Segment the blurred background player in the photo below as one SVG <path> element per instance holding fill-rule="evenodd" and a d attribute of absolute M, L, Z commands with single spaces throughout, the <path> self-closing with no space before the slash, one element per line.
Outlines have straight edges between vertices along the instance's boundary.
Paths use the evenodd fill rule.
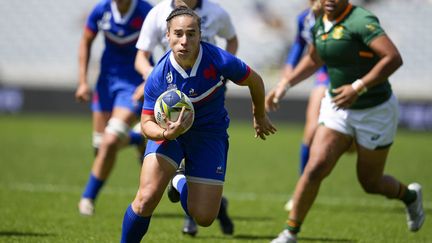
<path fill-rule="evenodd" d="M 405 185 L 392 176 L 384 173 L 387 157 L 396 134 L 399 114 L 397 101 L 388 79 L 402 64 L 402 59 L 398 50 L 381 26 L 377 17 L 363 8 L 353 5 L 347 0 L 320 0 L 324 14 L 317 21 L 313 29 L 313 44 L 291 74 L 281 81 L 266 97 L 266 105 L 268 109 L 275 110 L 288 89 L 313 74 L 321 65 L 326 64 L 330 78 L 329 88 L 321 102 L 319 121 L 320 126 L 315 131 L 311 148 L 311 155 L 304 171 L 297 183 L 293 198 L 293 207 L 289 214 L 286 227 L 271 243 L 295 243 L 302 225 L 318 194 L 322 182 L 332 171 L 341 155 L 349 150 L 355 139 L 357 156 L 356 172 L 358 180 L 365 192 L 384 196 L 390 199 L 397 199 L 404 203 L 406 208 L 408 229 L 414 232 L 419 230 L 423 224 L 425 217 L 422 204 L 422 186 L 417 183 Z"/>
<path fill-rule="evenodd" d="M 141 157 L 145 148 L 145 141 L 140 131 L 131 131 L 130 127 L 136 121 L 141 108 L 139 103 L 131 98 L 136 88 L 142 81 L 141 75 L 134 69 L 134 61 L 136 53 L 135 45 L 143 22 L 147 14 L 152 7 L 148 2 L 141 0 L 102 0 L 94 8 L 89 16 L 80 42 L 79 53 L 79 83 L 75 95 L 76 99 L 81 102 L 89 102 L 91 91 L 87 79 L 88 66 L 92 45 L 99 31 L 103 31 L 105 46 L 101 60 L 100 71 L 92 99 L 93 123 L 93 145 L 96 151 L 96 155 L 88 181 L 78 206 L 80 214 L 92 216 L 94 212 L 94 202 L 100 190 L 107 179 L 114 165 L 117 152 L 120 148 L 128 144 L 138 145 L 139 156 Z"/>
<path fill-rule="evenodd" d="M 161 46 L 165 52 L 169 49 L 169 44 L 166 36 L 167 30 L 167 26 L 166 19 L 169 15 L 176 5 L 186 4 L 190 8 L 194 10 L 197 15 L 201 18 L 201 30 L 202 40 L 216 45 L 216 36 L 226 40 L 226 45 L 225 50 L 234 55 L 238 48 L 238 42 L 235 29 L 227 12 L 219 5 L 211 1 L 205 0 L 185 0 L 183 1 L 165 0 L 154 6 L 143 23 L 142 29 L 136 47 L 138 51 L 136 56 L 135 65 L 136 70 L 141 74 L 144 82 L 151 72 L 153 66 L 150 58 L 154 52 L 156 47 Z M 227 207 L 228 201 L 224 196 L 218 217 L 223 234 L 233 234 L 234 230 L 234 225 L 227 212 Z M 193 236 L 196 235 L 198 229 L 195 223 L 190 217 L 186 216 L 182 232 Z M 143 99 L 144 83 L 135 91 L 134 98 L 138 101 Z"/>
<path fill-rule="evenodd" d="M 309 97 L 306 113 L 306 120 L 300 152 L 299 174 L 302 174 L 307 162 L 309 158 L 309 151 L 313 136 L 318 125 L 318 119 L 321 100 L 324 96 L 329 83 L 329 79 L 326 66 L 323 66 L 316 72 L 314 86 Z M 306 49 L 312 42 L 312 29 L 315 23 L 315 18 L 322 14 L 321 8 L 319 0 L 309 0 L 309 8 L 301 12 L 297 17 L 297 31 L 294 42 L 286 59 L 283 71 L 282 78 L 288 77 L 298 63 Z M 289 211 L 292 207 L 292 200 L 288 200 L 284 207 L 285 210 Z"/>
<path fill-rule="evenodd" d="M 177 193 L 185 213 L 194 218 L 198 224 L 205 227 L 210 226 L 219 214 L 226 171 L 229 143 L 227 130 L 229 126 L 228 113 L 224 106 L 225 94 L 225 82 L 229 79 L 239 85 L 248 87 L 252 102 L 253 123 L 256 137 L 264 140 L 276 131 L 267 116 L 264 103 L 265 95 L 263 80 L 257 73 L 233 55 L 209 43 L 201 41 L 200 19 L 194 11 L 186 6 L 182 5 L 171 12 L 166 20 L 168 29 L 167 36 L 171 49 L 157 64 L 146 82 L 145 89 L 145 96 L 141 120 L 142 131 L 149 139 L 141 171 L 140 184 L 134 200 L 126 210 L 123 221 L 121 242 L 128 243 L 140 242 L 147 231 L 152 215 L 163 195 L 164 191 L 183 159 L 185 160 L 185 174 L 173 177 L 171 191 Z M 155 121 L 154 110 L 156 99 L 168 89 L 177 89 L 189 95 L 195 110 L 195 119 L 191 128 L 185 132 L 185 128 L 191 123 L 191 117 L 182 112 L 176 122 L 168 122 L 166 129 L 159 126 Z"/>

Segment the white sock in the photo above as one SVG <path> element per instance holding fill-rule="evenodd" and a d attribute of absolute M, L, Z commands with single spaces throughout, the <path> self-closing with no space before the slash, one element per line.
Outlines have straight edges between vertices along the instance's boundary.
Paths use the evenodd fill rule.
<path fill-rule="evenodd" d="M 181 174 L 177 174 L 177 176 L 176 174 L 172 180 L 174 188 L 178 191 L 179 191 L 178 187 L 180 182 L 183 186 L 184 184 L 186 180 L 186 179 L 185 175 Z"/>

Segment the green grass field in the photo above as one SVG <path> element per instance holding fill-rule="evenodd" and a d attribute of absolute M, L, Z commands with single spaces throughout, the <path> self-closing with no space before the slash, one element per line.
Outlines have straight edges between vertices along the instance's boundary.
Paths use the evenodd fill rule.
<path fill-rule="evenodd" d="M 139 167 L 134 148 L 129 148 L 122 151 L 112 175 L 98 199 L 95 217 L 83 217 L 78 214 L 76 206 L 89 173 L 93 157 L 91 145 L 91 118 L 24 115 L 1 115 L 0 122 L 0 242 L 119 242 L 124 211 L 133 198 L 138 186 Z M 235 224 L 235 234 L 231 237 L 223 236 L 218 227 L 218 222 L 207 228 L 200 228 L 196 238 L 181 235 L 180 231 L 183 221 L 183 215 L 180 205 L 170 203 L 167 197 L 163 198 L 153 217 L 145 242 L 268 242 L 280 232 L 287 216 L 283 209 L 283 205 L 292 192 L 298 176 L 298 150 L 303 126 L 277 123 L 278 133 L 264 142 L 253 138 L 253 130 L 250 122 L 233 122 L 231 128 L 229 163 L 224 193 L 229 199 L 229 210 Z M 354 155 L 346 155 L 339 162 L 336 168 L 323 184 L 319 195 L 303 226 L 298 242 L 432 242 L 432 221 L 428 217 L 420 233 L 410 233 L 406 226 L 404 208 L 402 203 L 379 196 L 372 196 L 364 193 L 356 180 Z M 429 217 L 432 211 L 432 148 L 432 133 L 418 133 L 400 130 L 389 158 L 386 171 L 406 183 L 417 181 L 423 185 L 424 206 Z"/>

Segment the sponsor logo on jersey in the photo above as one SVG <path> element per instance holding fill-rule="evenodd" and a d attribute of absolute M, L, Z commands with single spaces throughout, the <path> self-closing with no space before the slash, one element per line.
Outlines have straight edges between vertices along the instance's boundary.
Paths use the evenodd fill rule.
<path fill-rule="evenodd" d="M 143 18 L 139 16 L 140 17 L 136 17 L 130 21 L 130 26 L 135 29 L 140 30 L 142 26 L 143 20 Z"/>
<path fill-rule="evenodd" d="M 166 76 L 166 80 L 168 84 L 172 83 L 173 79 L 172 72 L 170 72 L 172 71 L 168 72 Z"/>
<path fill-rule="evenodd" d="M 219 78 L 222 83 L 225 79 L 223 75 L 222 76 L 221 74 Z"/>
<path fill-rule="evenodd" d="M 222 166 L 218 166 L 216 169 L 216 173 L 219 174 L 223 174 L 224 172 L 223 167 Z"/>
<path fill-rule="evenodd" d="M 105 31 L 110 29 L 111 27 L 110 21 L 112 16 L 113 15 L 109 12 L 105 12 L 102 18 L 98 24 L 100 29 Z"/>
<path fill-rule="evenodd" d="M 205 79 L 212 79 L 212 80 L 216 79 L 216 75 L 217 75 L 215 67 L 211 64 L 208 68 L 204 69 L 204 75 Z"/>
<path fill-rule="evenodd" d="M 372 24 L 367 24 L 365 27 L 371 32 L 375 31 L 376 29 L 376 27 Z"/>
<path fill-rule="evenodd" d="M 381 137 L 379 136 L 381 135 L 377 134 L 371 137 L 372 142 L 373 141 L 375 141 L 379 139 Z"/>
<path fill-rule="evenodd" d="M 332 39 L 340 39 L 342 38 L 344 29 L 343 26 L 336 26 L 333 31 L 332 37 L 334 38 Z"/>
<path fill-rule="evenodd" d="M 193 88 L 192 87 L 189 91 L 189 95 L 190 97 L 197 96 L 197 94 Z"/>

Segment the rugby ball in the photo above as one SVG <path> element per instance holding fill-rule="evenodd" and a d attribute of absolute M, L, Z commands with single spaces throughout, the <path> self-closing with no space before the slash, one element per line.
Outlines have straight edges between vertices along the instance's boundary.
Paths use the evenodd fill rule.
<path fill-rule="evenodd" d="M 185 108 L 185 112 L 192 114 L 192 119 L 190 124 L 186 124 L 186 128 L 183 133 L 190 129 L 193 123 L 194 119 L 194 109 L 193 105 L 188 96 L 179 90 L 175 89 L 171 89 L 166 91 L 160 95 L 156 101 L 154 109 L 154 114 L 156 122 L 163 128 L 167 128 L 167 126 L 165 118 L 166 118 L 170 121 L 174 122 L 178 120 L 180 114 L 183 106 Z"/>

